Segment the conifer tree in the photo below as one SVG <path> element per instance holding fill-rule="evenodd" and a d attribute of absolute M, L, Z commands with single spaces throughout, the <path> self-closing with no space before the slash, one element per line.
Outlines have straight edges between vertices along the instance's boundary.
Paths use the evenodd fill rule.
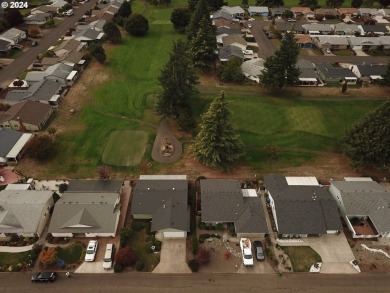
<path fill-rule="evenodd" d="M 232 163 L 238 159 L 243 155 L 243 145 L 237 134 L 236 134 L 230 121 L 230 112 L 225 101 L 224 92 L 221 92 L 221 94 L 213 100 L 208 110 L 202 115 L 200 125 L 200 130 L 190 147 L 190 154 L 197 160 L 208 166 L 215 166 L 228 170 Z"/>
<path fill-rule="evenodd" d="M 202 19 L 205 18 L 211 23 L 210 17 L 209 16 L 208 5 L 207 0 L 199 0 L 196 6 L 196 8 L 192 16 L 191 21 L 187 28 L 187 36 L 188 40 L 191 40 L 196 34 L 199 28 L 199 25 Z"/>

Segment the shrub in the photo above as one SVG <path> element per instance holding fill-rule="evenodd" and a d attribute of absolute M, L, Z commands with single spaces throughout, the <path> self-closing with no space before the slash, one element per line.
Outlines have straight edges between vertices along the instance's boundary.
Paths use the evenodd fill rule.
<path fill-rule="evenodd" d="M 125 23 L 125 29 L 128 33 L 132 35 L 139 36 L 145 35 L 148 31 L 149 29 L 148 20 L 141 14 L 133 13 L 135 14 L 130 15 Z"/>
<path fill-rule="evenodd" d="M 139 222 L 136 221 L 132 222 L 131 226 L 132 230 L 137 232 L 142 230 L 145 226 L 140 222 Z"/>
<path fill-rule="evenodd" d="M 125 247 L 119 249 L 115 257 L 115 260 L 117 264 L 121 264 L 123 266 L 131 266 L 135 264 L 137 260 L 137 257 L 135 253 L 132 249 L 131 247 Z"/>
<path fill-rule="evenodd" d="M 193 259 L 188 262 L 188 266 L 189 266 L 192 272 L 197 272 L 199 269 L 199 265 L 195 259 Z"/>
<path fill-rule="evenodd" d="M 210 234 L 205 233 L 207 234 L 200 234 L 199 237 L 199 241 L 200 243 L 204 243 L 205 239 L 212 237 L 212 235 Z"/>
<path fill-rule="evenodd" d="M 132 232 L 129 227 L 125 227 L 121 229 L 120 236 L 120 248 L 125 247 L 129 239 L 131 238 Z"/>
<path fill-rule="evenodd" d="M 197 238 L 195 237 L 193 237 L 192 240 L 192 253 L 195 255 L 197 255 L 199 250 L 199 243 Z"/>
<path fill-rule="evenodd" d="M 196 257 L 196 262 L 200 265 L 205 265 L 209 263 L 210 262 L 211 254 L 211 250 L 204 248 L 200 248 L 198 253 Z"/>
<path fill-rule="evenodd" d="M 222 223 L 218 223 L 215 227 L 216 230 L 221 231 L 225 228 L 224 227 Z"/>
<path fill-rule="evenodd" d="M 59 191 L 60 193 L 64 193 L 68 188 L 68 184 L 64 183 L 63 183 L 59 185 Z"/>
<path fill-rule="evenodd" d="M 140 261 L 138 261 L 135 265 L 135 269 L 138 271 L 142 271 L 144 267 L 144 263 Z"/>
<path fill-rule="evenodd" d="M 124 267 L 120 264 L 116 263 L 114 266 L 114 272 L 117 273 L 122 272 L 123 268 Z"/>
<path fill-rule="evenodd" d="M 36 136 L 34 137 L 28 142 L 26 147 L 28 156 L 36 160 L 40 161 L 44 161 L 48 159 L 53 155 L 54 151 L 54 141 L 51 136 L 45 135 L 41 135 L 43 136 Z"/>
<path fill-rule="evenodd" d="M 154 240 L 155 251 L 157 252 L 162 250 L 161 249 L 162 242 L 158 240 Z"/>
<path fill-rule="evenodd" d="M 207 226 L 206 223 L 202 222 L 201 221 L 198 225 L 198 228 L 202 230 L 205 230 Z"/>
<path fill-rule="evenodd" d="M 42 251 L 39 259 L 41 264 L 44 266 L 47 266 L 53 264 L 57 261 L 57 253 L 56 248 L 52 247 L 47 247 L 49 248 L 44 247 L 46 248 Z"/>

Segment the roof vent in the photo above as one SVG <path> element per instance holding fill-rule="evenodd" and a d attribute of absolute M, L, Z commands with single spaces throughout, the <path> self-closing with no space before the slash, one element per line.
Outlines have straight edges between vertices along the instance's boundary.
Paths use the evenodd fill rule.
<path fill-rule="evenodd" d="M 175 187 L 173 187 L 172 190 L 175 190 Z"/>
<path fill-rule="evenodd" d="M 166 208 L 165 204 L 164 203 L 163 208 Z"/>

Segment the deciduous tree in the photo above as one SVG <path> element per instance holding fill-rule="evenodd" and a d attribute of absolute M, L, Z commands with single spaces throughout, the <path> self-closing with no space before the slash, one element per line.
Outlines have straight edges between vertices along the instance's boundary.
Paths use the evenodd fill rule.
<path fill-rule="evenodd" d="M 304 7 L 310 7 L 312 9 L 316 9 L 314 8 L 318 7 L 318 0 L 299 0 L 299 6 Z"/>
<path fill-rule="evenodd" d="M 347 131 L 344 141 L 344 151 L 352 160 L 355 166 L 360 167 L 373 167 L 382 168 L 388 171 L 390 170 L 390 101 L 387 101 L 371 113 L 367 115 L 359 122 L 357 124 Z"/>
<path fill-rule="evenodd" d="M 123 2 L 119 9 L 117 13 L 117 15 L 122 17 L 125 18 L 129 17 L 132 13 L 132 9 L 129 1 L 123 1 Z"/>
<path fill-rule="evenodd" d="M 125 23 L 125 29 L 129 34 L 137 36 L 142 36 L 146 34 L 149 30 L 149 26 L 148 21 L 144 16 L 140 14 L 134 13 L 128 19 Z"/>
<path fill-rule="evenodd" d="M 284 1 L 282 0 L 257 0 L 256 4 L 257 3 L 258 6 L 277 7 L 284 6 Z"/>
<path fill-rule="evenodd" d="M 54 264 L 57 260 L 57 252 L 55 247 L 47 247 L 42 251 L 40 255 L 39 260 L 42 265 L 42 266 L 46 267 L 46 266 Z"/>
<path fill-rule="evenodd" d="M 198 0 L 188 0 L 188 9 L 192 12 L 196 9 L 197 3 L 200 1 Z"/>
<path fill-rule="evenodd" d="M 118 44 L 120 43 L 122 39 L 120 31 L 117 25 L 112 21 L 108 21 L 104 24 L 103 28 L 103 31 L 105 34 L 106 39 L 114 44 Z"/>
<path fill-rule="evenodd" d="M 20 11 L 20 9 L 8 9 L 8 10 L 5 16 L 5 20 L 8 22 L 11 27 L 16 26 L 17 26 L 23 23 L 23 17 Z"/>
<path fill-rule="evenodd" d="M 39 135 L 34 137 L 27 143 L 26 148 L 26 152 L 28 156 L 36 160 L 40 161 L 44 161 L 48 159 L 53 155 L 54 151 L 54 139 L 48 135 L 44 134 L 46 135 Z"/>
<path fill-rule="evenodd" d="M 326 0 L 326 5 L 329 7 L 337 8 L 342 6 L 342 5 L 344 1 L 345 0 Z"/>
<path fill-rule="evenodd" d="M 385 86 L 390 86 L 390 62 L 388 62 L 387 66 L 386 71 L 382 76 L 383 79 L 382 79 L 380 83 Z"/>
<path fill-rule="evenodd" d="M 211 250 L 203 247 L 201 248 L 200 248 L 198 253 L 195 258 L 198 264 L 201 265 L 205 265 L 209 263 L 210 262 L 211 254 Z"/>
<path fill-rule="evenodd" d="M 356 8 L 360 8 L 362 6 L 363 2 L 363 0 L 352 0 L 351 5 L 351 7 Z"/>
<path fill-rule="evenodd" d="M 125 247 L 119 249 L 115 257 L 115 262 L 123 266 L 133 266 L 137 261 L 137 257 L 135 253 L 131 247 Z"/>
<path fill-rule="evenodd" d="M 103 64 L 105 62 L 106 58 L 105 50 L 104 49 L 100 43 L 93 42 L 89 44 L 89 51 L 92 57 L 93 56 L 99 63 Z"/>
<path fill-rule="evenodd" d="M 221 92 L 221 94 L 213 100 L 208 110 L 201 117 L 199 132 L 190 146 L 190 153 L 194 158 L 208 166 L 215 166 L 228 170 L 233 162 L 240 158 L 243 154 L 243 145 L 237 134 L 236 134 L 230 121 L 230 112 L 225 101 L 224 92 Z"/>
<path fill-rule="evenodd" d="M 111 178 L 111 174 L 112 172 L 111 168 L 105 165 L 98 167 L 98 171 L 99 179 L 102 180 L 109 180 Z"/>
<path fill-rule="evenodd" d="M 219 76 L 222 81 L 229 82 L 235 82 L 240 83 L 245 81 L 245 77 L 242 72 L 241 68 L 242 60 L 237 57 L 233 57 L 224 64 L 222 65 L 220 69 Z"/>
<path fill-rule="evenodd" d="M 187 8 L 177 8 L 175 9 L 174 9 L 171 15 L 171 22 L 173 25 L 175 30 L 176 30 L 182 33 L 184 32 L 186 27 L 189 23 L 191 19 L 191 13 L 189 9 Z"/>

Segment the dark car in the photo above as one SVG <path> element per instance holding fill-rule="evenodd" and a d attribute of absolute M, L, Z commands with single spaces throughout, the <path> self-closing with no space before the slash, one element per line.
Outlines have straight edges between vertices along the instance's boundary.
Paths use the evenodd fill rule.
<path fill-rule="evenodd" d="M 56 280 L 56 278 L 57 274 L 54 272 L 39 272 L 35 274 L 31 277 L 31 282 L 52 282 Z"/>
<path fill-rule="evenodd" d="M 265 256 L 263 246 L 261 242 L 262 241 L 254 241 L 253 244 L 255 252 L 256 258 L 256 259 L 260 261 L 265 260 Z"/>

